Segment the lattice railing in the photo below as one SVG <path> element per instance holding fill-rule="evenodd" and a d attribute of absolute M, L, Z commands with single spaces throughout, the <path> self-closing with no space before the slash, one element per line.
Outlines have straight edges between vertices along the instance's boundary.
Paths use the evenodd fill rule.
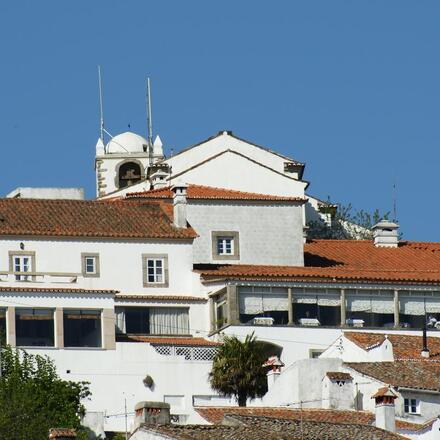
<path fill-rule="evenodd" d="M 154 348 L 158 354 L 165 356 L 180 356 L 189 361 L 213 361 L 217 349 L 214 347 L 204 347 L 182 346 L 156 345 L 154 345 Z"/>

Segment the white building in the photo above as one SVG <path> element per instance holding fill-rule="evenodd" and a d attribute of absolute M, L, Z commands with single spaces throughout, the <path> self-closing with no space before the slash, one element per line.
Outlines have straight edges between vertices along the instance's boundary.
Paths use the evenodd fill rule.
<path fill-rule="evenodd" d="M 10 344 L 53 357 L 62 378 L 91 381 L 92 401 L 86 402 L 88 423 L 97 431 L 124 431 L 125 402 L 130 410 L 137 401 L 154 400 L 170 403 L 172 415 L 181 423 L 203 421 L 193 405 L 230 405 L 234 402 L 216 395 L 207 382 L 219 334 L 244 336 L 254 331 L 287 366 L 302 360 L 316 357 L 341 336 L 342 329 L 386 328 L 388 333 L 410 332 L 430 319 L 440 319 L 440 243 L 399 243 L 394 226 L 388 222 L 377 226 L 375 241 L 303 241 L 304 212 L 315 207 L 314 215 L 328 215 L 318 208 L 325 205 L 304 195 L 308 183 L 302 180 L 303 164 L 238 138 L 225 131 L 211 138 L 164 160 L 160 138 L 151 147 L 144 138 L 128 132 L 113 138 L 105 147 L 101 140 L 97 145 L 97 201 L 66 200 L 0 199 L 0 328 Z M 342 372 L 342 359 L 331 360 L 333 372 Z"/>

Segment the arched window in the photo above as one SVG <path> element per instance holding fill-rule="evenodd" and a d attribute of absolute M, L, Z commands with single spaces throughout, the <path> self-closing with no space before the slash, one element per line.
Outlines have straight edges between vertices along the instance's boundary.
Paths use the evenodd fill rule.
<path fill-rule="evenodd" d="M 138 163 L 132 162 L 125 162 L 119 167 L 118 180 L 118 184 L 119 188 L 123 188 L 134 184 L 140 181 L 142 177 L 141 167 Z"/>

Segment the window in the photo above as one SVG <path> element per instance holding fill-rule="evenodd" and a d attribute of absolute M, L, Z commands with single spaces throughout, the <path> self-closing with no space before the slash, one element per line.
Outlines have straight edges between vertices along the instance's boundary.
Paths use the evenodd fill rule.
<path fill-rule="evenodd" d="M 190 335 L 189 322 L 189 309 L 180 307 L 119 307 L 115 309 L 116 315 L 116 331 L 120 334 L 139 334 L 170 335 Z"/>
<path fill-rule="evenodd" d="M 392 291 L 380 290 L 374 290 L 362 292 L 351 290 L 346 290 L 347 300 L 346 314 L 347 320 L 347 324 L 366 327 L 394 327 L 394 297 Z"/>
<path fill-rule="evenodd" d="M 340 326 L 340 291 L 337 289 L 319 289 L 295 288 L 292 290 L 293 312 L 293 320 L 295 324 L 304 325 L 335 326 Z"/>
<path fill-rule="evenodd" d="M 99 254 L 95 253 L 82 253 L 82 275 L 85 277 L 100 277 L 99 258 Z"/>
<path fill-rule="evenodd" d="M 404 412 L 408 414 L 420 414 L 420 403 L 419 399 L 411 398 L 404 398 Z"/>
<path fill-rule="evenodd" d="M 9 253 L 10 261 L 10 272 L 13 272 L 15 275 L 15 281 L 33 281 L 33 276 L 25 273 L 30 273 L 35 272 L 35 252 L 29 252 L 17 251 Z"/>
<path fill-rule="evenodd" d="M 262 287 L 258 286 L 252 287 L 239 286 L 238 289 L 238 294 L 240 321 L 242 323 L 247 323 L 269 325 L 286 325 L 288 322 L 288 295 L 287 288 L 281 287 Z"/>
<path fill-rule="evenodd" d="M 7 335 L 6 330 L 7 332 L 6 321 L 6 309 L 4 308 L 0 308 L 0 346 L 3 347 L 6 345 Z"/>
<path fill-rule="evenodd" d="M 168 287 L 168 259 L 167 255 L 155 254 L 148 255 L 143 255 L 143 283 L 144 287 Z"/>
<path fill-rule="evenodd" d="M 64 310 L 63 316 L 64 330 L 64 347 L 102 347 L 101 339 L 101 310 Z"/>
<path fill-rule="evenodd" d="M 232 231 L 212 231 L 212 259 L 230 259 L 235 260 L 239 259 L 239 233 Z"/>
<path fill-rule="evenodd" d="M 324 351 L 325 350 L 319 349 L 309 349 L 309 358 L 313 359 L 317 359 Z"/>
<path fill-rule="evenodd" d="M 234 242 L 233 237 L 217 237 L 217 251 L 218 255 L 233 255 L 234 251 Z"/>
<path fill-rule="evenodd" d="M 150 283 L 163 283 L 163 259 L 148 259 L 147 262 L 147 282 Z"/>
<path fill-rule="evenodd" d="M 54 346 L 54 317 L 53 310 L 49 309 L 16 308 L 16 342 L 17 346 Z"/>

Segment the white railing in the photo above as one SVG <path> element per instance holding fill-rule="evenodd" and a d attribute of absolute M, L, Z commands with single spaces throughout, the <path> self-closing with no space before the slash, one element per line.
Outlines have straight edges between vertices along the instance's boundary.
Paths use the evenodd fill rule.
<path fill-rule="evenodd" d="M 0 283 L 4 282 L 7 283 L 36 283 L 41 284 L 45 283 L 54 284 L 75 284 L 79 281 L 77 280 L 83 275 L 75 273 L 53 273 L 31 272 L 0 272 Z"/>
<path fill-rule="evenodd" d="M 183 346 L 161 345 L 152 345 L 157 353 L 164 356 L 177 356 L 182 357 L 186 360 L 191 361 L 212 361 L 216 353 L 216 347 L 205 347 Z"/>

